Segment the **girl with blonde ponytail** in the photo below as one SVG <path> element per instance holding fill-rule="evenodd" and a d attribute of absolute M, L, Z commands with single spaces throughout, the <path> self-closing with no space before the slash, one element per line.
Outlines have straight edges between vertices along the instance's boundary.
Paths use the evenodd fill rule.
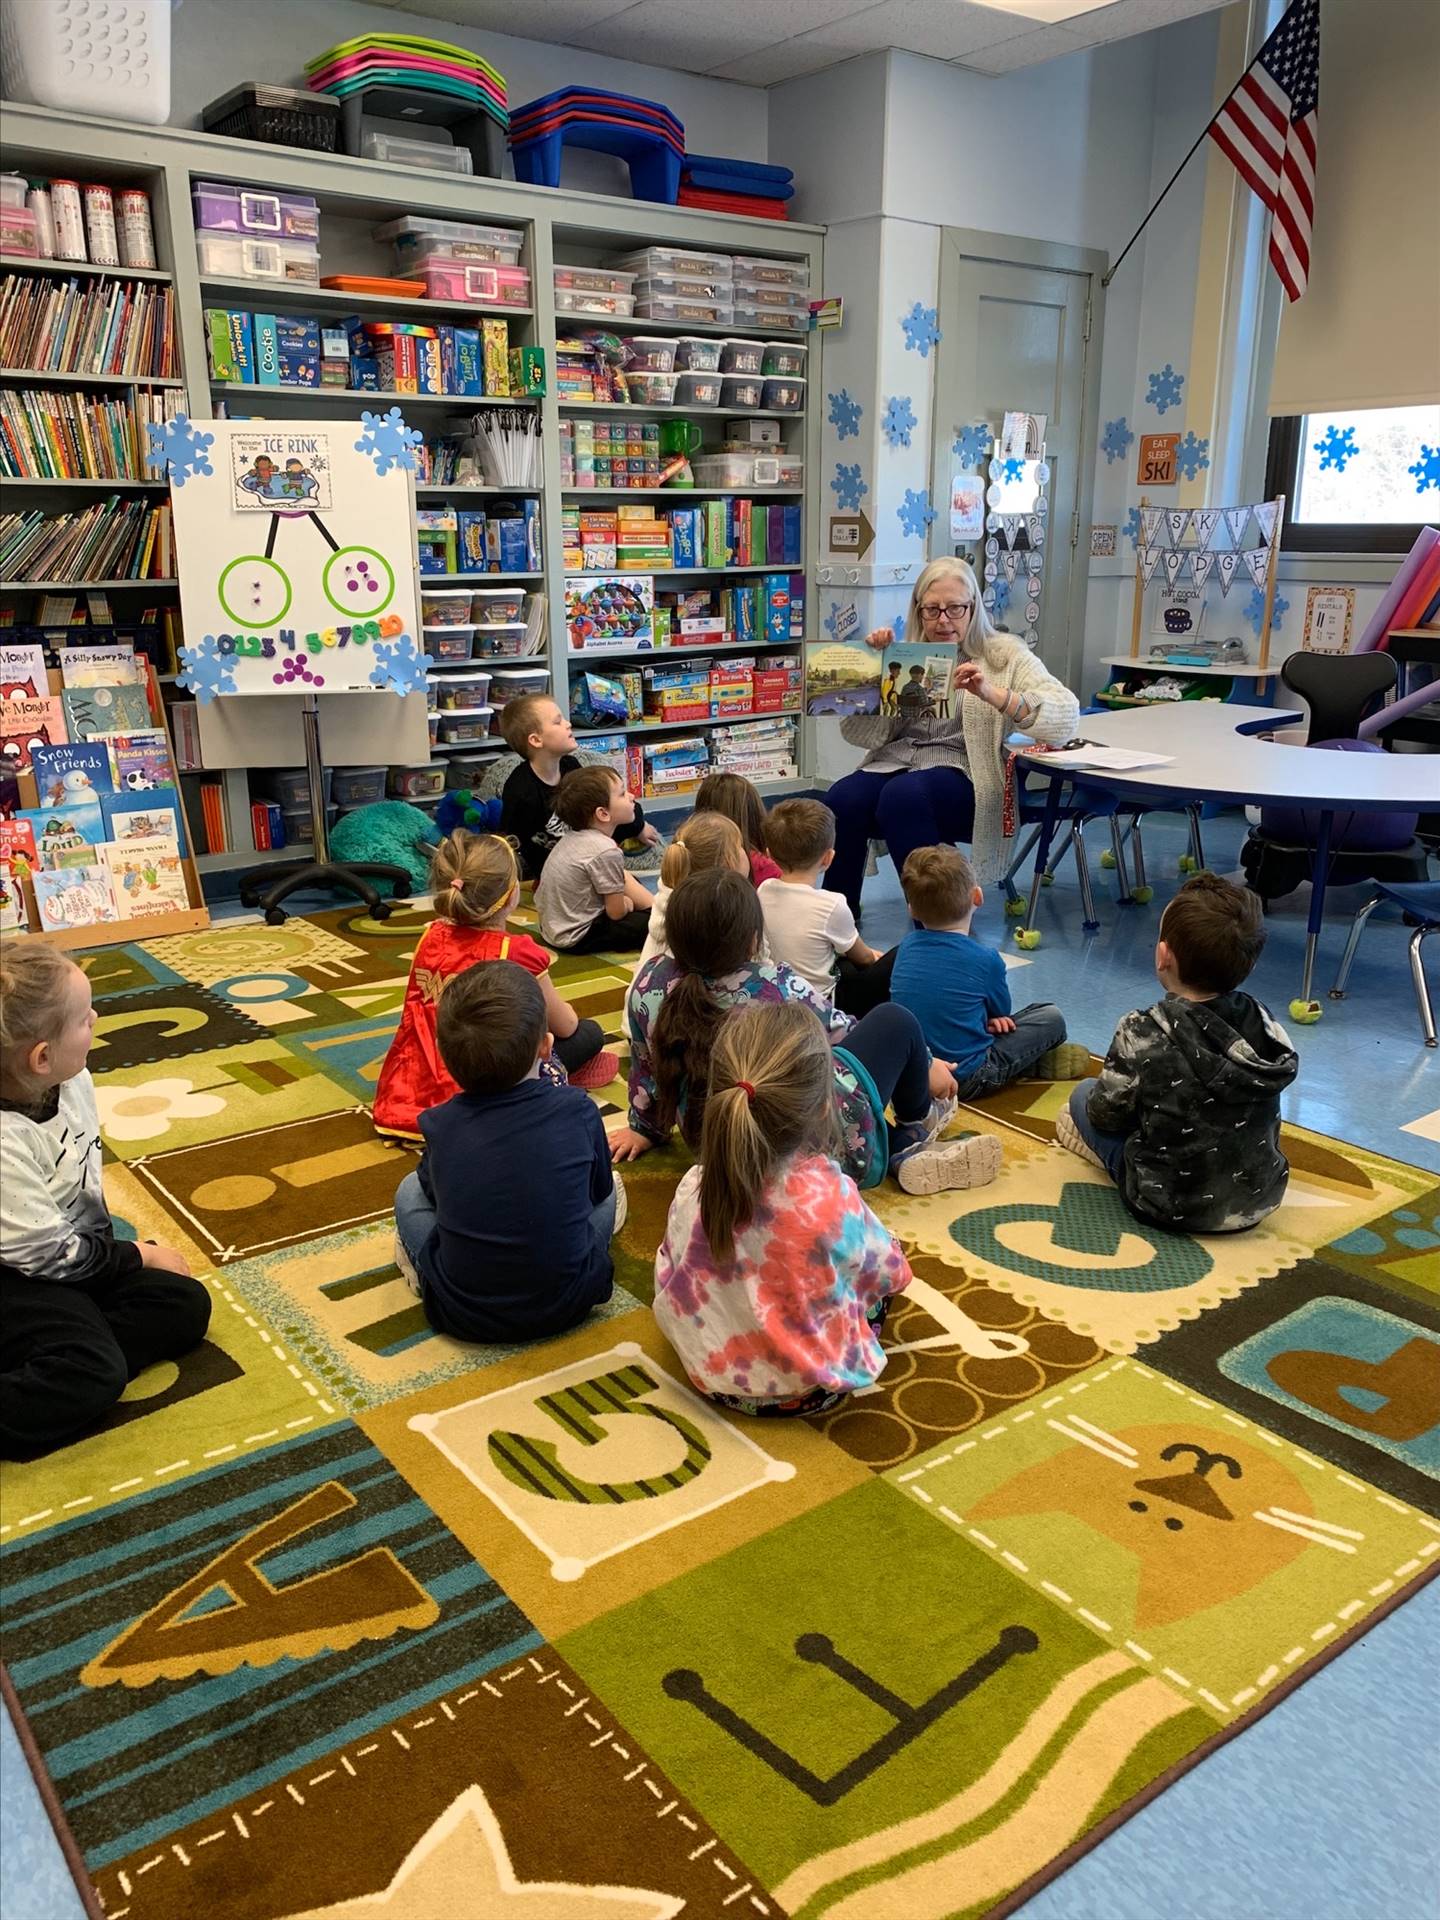
<path fill-rule="evenodd" d="M 373 1125 L 383 1134 L 419 1141 L 419 1114 L 450 1099 L 459 1090 L 441 1057 L 436 1031 L 440 997 L 454 977 L 477 963 L 502 960 L 519 965 L 535 977 L 544 998 L 547 1026 L 555 1041 L 553 1077 L 584 1087 L 603 1087 L 619 1073 L 619 1056 L 602 1050 L 604 1034 L 596 1021 L 582 1018 L 558 992 L 550 976 L 551 954 L 526 935 L 508 933 L 505 925 L 520 896 L 515 845 L 502 836 L 477 834 L 462 829 L 450 834 L 433 852 L 431 867 L 434 920 L 421 939 L 413 955 L 399 1027 L 381 1069 L 372 1110 Z"/>
<path fill-rule="evenodd" d="M 890 1297 L 907 1286 L 912 1274 L 900 1246 L 868 1207 L 840 1161 L 835 1058 L 821 1021 L 809 1007 L 794 1002 L 753 1005 L 729 1015 L 714 1041 L 701 1137 L 701 1162 L 680 1181 L 656 1264 L 655 1315 L 699 1391 L 731 1409 L 769 1417 L 823 1412 L 876 1379 L 885 1365 L 878 1337 Z"/>
<path fill-rule="evenodd" d="M 647 938 L 636 965 L 632 979 L 656 956 L 669 951 L 664 934 L 669 897 L 683 880 L 697 873 L 725 868 L 748 876 L 749 868 L 742 831 L 733 820 L 718 812 L 695 812 L 681 824 L 664 853 Z"/>

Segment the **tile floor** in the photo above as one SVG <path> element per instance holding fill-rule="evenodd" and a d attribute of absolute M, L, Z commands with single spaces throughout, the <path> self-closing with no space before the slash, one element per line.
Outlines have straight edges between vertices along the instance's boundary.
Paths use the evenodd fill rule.
<path fill-rule="evenodd" d="M 1037 1920 L 1329 1920 L 1364 1920 L 1381 1911 L 1415 1915 L 1432 1910 L 1440 1872 L 1440 1751 L 1434 1739 L 1434 1650 L 1440 1630 L 1440 1585 L 1432 1584 L 1239 1738 L 1227 1744 L 1036 1897 L 1025 1913 Z M 1394 916 L 1373 916 L 1343 1004 L 1325 1000 L 1361 889 L 1332 892 L 1316 981 L 1325 1015 L 1314 1027 L 1296 1026 L 1285 1012 L 1298 987 L 1305 926 L 1303 898 L 1277 905 L 1253 989 L 1288 1027 L 1301 1054 L 1301 1072 L 1284 1105 L 1288 1119 L 1440 1173 L 1440 1053 L 1423 1047 L 1405 959 L 1405 932 Z M 1039 907 L 1042 947 L 1026 955 L 1010 951 L 1015 1003 L 1048 998 L 1066 1010 L 1073 1037 L 1103 1053 L 1119 1015 L 1155 996 L 1151 953 L 1161 908 L 1173 887 L 1184 838 L 1179 828 L 1157 819 L 1146 826 L 1147 861 L 1157 897 L 1146 907 L 1116 908 L 1112 878 L 1091 858 L 1103 926 L 1094 936 L 1081 931 L 1078 889 L 1068 860 Z M 68 1920 L 82 1912 L 6 1717 L 0 1714 L 0 1910 L 7 1920 Z M 908 927 L 893 868 L 886 861 L 866 889 L 865 936 L 883 948 Z M 1220 873 L 1234 869 L 1246 827 L 1237 814 L 1206 822 L 1206 857 Z M 976 919 L 981 938 L 1001 945 L 1010 927 L 991 900 Z"/>

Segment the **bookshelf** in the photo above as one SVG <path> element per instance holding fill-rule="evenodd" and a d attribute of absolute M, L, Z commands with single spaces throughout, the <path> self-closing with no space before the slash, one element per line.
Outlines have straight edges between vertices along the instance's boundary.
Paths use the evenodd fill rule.
<path fill-rule="evenodd" d="M 398 404 L 429 441 L 458 436 L 466 419 L 494 408 L 530 404 L 540 420 L 541 476 L 534 484 L 469 486 L 425 479 L 414 489 L 419 509 L 486 509 L 494 500 L 538 501 L 542 566 L 528 574 L 421 573 L 419 587 L 523 584 L 546 597 L 543 665 L 563 706 L 573 672 L 769 653 L 800 659 L 802 639 L 725 641 L 713 647 L 669 646 L 645 655 L 570 649 L 564 616 L 564 509 L 678 505 L 743 499 L 801 509 L 801 561 L 770 566 L 657 568 L 656 589 L 665 594 L 753 584 L 775 571 L 803 575 L 813 597 L 821 529 L 819 335 L 797 334 L 811 352 L 805 407 L 797 412 L 578 402 L 557 392 L 556 347 L 595 327 L 660 337 L 769 338 L 742 323 L 640 319 L 625 323 L 556 309 L 554 265 L 594 265 L 648 245 L 667 245 L 795 263 L 817 298 L 823 286 L 822 231 L 814 228 L 468 176 L 452 176 L 269 145 L 259 146 L 175 127 L 146 128 L 77 118 L 51 109 L 6 104 L 7 163 L 21 171 L 144 185 L 151 193 L 159 266 L 154 270 L 96 269 L 77 263 L 0 261 L 0 279 L 12 271 L 48 278 L 73 274 L 150 281 L 173 289 L 179 361 L 177 380 L 115 375 L 89 385 L 169 394 L 196 421 L 227 411 L 290 420 L 307 410 L 325 419 Z M 323 326 L 348 317 L 442 322 L 505 317 L 512 344 L 544 351 L 550 392 L 540 401 L 215 381 L 207 357 L 207 307 L 316 317 Z M 272 190 L 312 195 L 318 204 L 323 276 L 395 273 L 389 250 L 372 240 L 372 228 L 408 214 L 506 227 L 519 235 L 531 296 L 525 305 L 426 300 L 262 280 L 200 269 L 190 191 L 198 180 L 248 185 L 259 178 Z M 804 464 L 796 485 L 744 488 L 581 487 L 561 482 L 560 424 L 612 418 L 658 423 L 690 418 L 701 429 L 704 451 L 721 445 L 731 418 L 769 422 L 782 450 Z M 204 872 L 220 874 L 250 858 L 247 773 L 239 768 L 221 773 L 233 845 L 198 860 Z M 12 481 L 49 510 L 104 494 L 106 481 L 77 478 Z M 579 729 L 586 737 L 698 735 L 749 717 L 727 714 L 710 722 Z M 770 784 L 770 792 L 793 791 L 812 784 L 813 724 L 795 713 L 798 778 Z M 117 621 L 142 590 L 174 604 L 174 581 L 98 582 L 119 599 Z M 144 499 L 164 490 L 138 477 L 108 482 L 110 492 Z M 22 589 L 0 581 L 0 605 L 18 591 L 82 591 L 82 583 L 29 583 Z M 0 371 L 0 387 L 43 376 Z M 85 389 L 86 381 L 56 374 L 49 385 Z M 167 676 L 168 697 L 188 698 Z M 436 744 L 434 765 L 451 759 Z"/>

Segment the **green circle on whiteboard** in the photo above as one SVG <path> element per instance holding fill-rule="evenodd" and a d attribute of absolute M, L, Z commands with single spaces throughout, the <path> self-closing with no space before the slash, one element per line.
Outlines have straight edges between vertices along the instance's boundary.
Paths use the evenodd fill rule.
<path fill-rule="evenodd" d="M 350 620 L 374 617 L 384 611 L 395 597 L 395 579 L 393 570 L 383 555 L 368 547 L 348 546 L 335 551 L 326 562 L 322 576 L 323 589 L 328 602 Z"/>
<path fill-rule="evenodd" d="M 277 563 L 265 556 L 247 555 L 233 560 L 223 570 L 217 586 L 217 596 L 229 620 L 237 626 L 256 631 L 276 625 L 284 618 L 292 603 L 293 589 L 289 577 Z M 238 581 L 232 577 L 241 572 Z"/>

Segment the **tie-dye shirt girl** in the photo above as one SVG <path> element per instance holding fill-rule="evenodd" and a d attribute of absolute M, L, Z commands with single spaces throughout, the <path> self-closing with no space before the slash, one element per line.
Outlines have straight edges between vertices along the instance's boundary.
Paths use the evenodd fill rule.
<path fill-rule="evenodd" d="M 769 1181 L 748 1223 L 737 1231 L 732 1261 L 715 1262 L 700 1214 L 700 1168 L 689 1169 L 678 1187 L 656 1262 L 655 1316 L 698 1390 L 707 1395 L 762 1403 L 789 1402 L 809 1394 L 844 1394 L 873 1384 L 886 1364 L 875 1323 L 886 1299 L 908 1286 L 912 1272 L 897 1242 L 862 1199 L 857 1186 L 835 1161 L 821 1154 L 796 1154 Z"/>

